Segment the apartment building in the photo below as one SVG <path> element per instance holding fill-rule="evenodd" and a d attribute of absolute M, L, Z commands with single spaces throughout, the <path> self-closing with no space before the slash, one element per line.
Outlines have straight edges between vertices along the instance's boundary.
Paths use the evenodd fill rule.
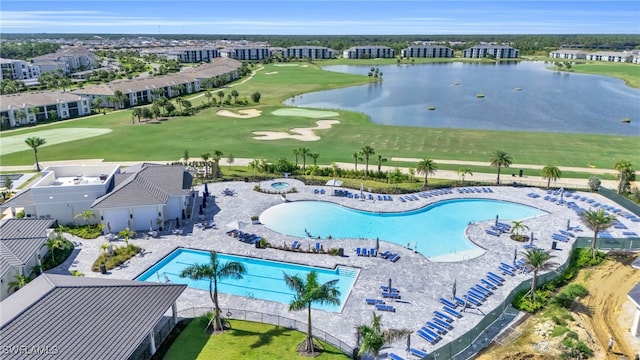
<path fill-rule="evenodd" d="M 91 103 L 87 98 L 67 92 L 55 91 L 37 91 L 39 92 L 21 93 L 0 96 L 0 117 L 4 123 L 3 126 L 13 127 L 34 124 L 40 121 L 51 120 L 57 120 L 73 118 L 91 114 Z"/>
<path fill-rule="evenodd" d="M 325 47 L 315 46 L 294 46 L 282 50 L 283 57 L 291 59 L 332 59 L 336 57 L 338 53 L 336 50 Z"/>
<path fill-rule="evenodd" d="M 396 55 L 395 50 L 385 46 L 355 46 L 357 47 L 352 47 L 343 51 L 343 58 L 354 59 L 364 59 L 387 58 L 394 58 Z"/>
<path fill-rule="evenodd" d="M 479 45 L 463 50 L 463 58 L 486 58 L 492 56 L 497 59 L 519 58 L 519 50 L 509 46 L 499 45 Z"/>
<path fill-rule="evenodd" d="M 231 47 L 220 50 L 220 56 L 225 57 L 242 61 L 249 61 L 262 60 L 267 58 L 271 58 L 273 54 L 273 50 L 268 47 Z"/>
<path fill-rule="evenodd" d="M 154 54 L 165 59 L 178 61 L 184 63 L 191 63 L 210 62 L 215 58 L 221 57 L 218 49 L 214 47 L 171 47 L 173 48 L 149 49 L 140 51 L 140 55 L 145 55 Z"/>
<path fill-rule="evenodd" d="M 549 53 L 549 57 L 554 58 L 572 60 L 586 59 L 587 54 L 585 51 L 573 49 L 562 49 L 554 51 L 553 51 Z"/>
<path fill-rule="evenodd" d="M 0 80 L 6 79 L 17 80 L 23 82 L 27 86 L 33 85 L 37 84 L 38 79 L 40 75 L 40 68 L 37 66 L 21 60 L 7 59 L 0 58 Z"/>
<path fill-rule="evenodd" d="M 60 48 L 57 52 L 36 57 L 31 60 L 32 64 L 37 65 L 40 69 L 40 73 L 61 71 L 65 75 L 70 75 L 72 72 L 81 71 L 92 69 L 96 66 L 96 59 L 92 52 L 86 48 L 78 46 L 69 46 L 71 47 Z"/>
<path fill-rule="evenodd" d="M 625 52 L 593 52 L 595 53 L 590 53 L 586 55 L 586 60 L 596 61 L 615 62 L 633 62 L 633 54 Z"/>
<path fill-rule="evenodd" d="M 411 46 L 400 51 L 403 58 L 450 58 L 454 57 L 454 50 L 448 47 L 439 45 L 425 45 L 421 46 Z"/>

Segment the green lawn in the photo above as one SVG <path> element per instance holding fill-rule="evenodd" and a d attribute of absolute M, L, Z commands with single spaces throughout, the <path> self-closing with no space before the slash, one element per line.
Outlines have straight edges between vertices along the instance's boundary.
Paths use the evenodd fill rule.
<path fill-rule="evenodd" d="M 637 143 L 639 138 L 621 136 L 473 130 L 387 126 L 370 123 L 364 114 L 336 110 L 340 123 L 327 130 L 316 131 L 322 139 L 311 143 L 288 139 L 269 141 L 253 140 L 251 132 L 256 130 L 269 131 L 284 131 L 296 127 L 314 127 L 316 119 L 283 110 L 282 100 L 297 94 L 370 82 L 368 77 L 324 71 L 313 64 L 301 63 L 296 66 L 283 66 L 267 65 L 249 81 L 233 88 L 244 98 L 257 91 L 262 95 L 260 104 L 245 107 L 262 110 L 262 115 L 256 118 L 240 119 L 215 115 L 219 108 L 205 110 L 191 117 L 175 118 L 155 124 L 131 124 L 131 109 L 70 121 L 63 121 L 45 128 L 52 129 L 98 128 L 112 130 L 104 135 L 41 147 L 39 154 L 40 161 L 98 158 L 113 161 L 179 160 L 186 148 L 192 159 L 199 158 L 200 154 L 219 150 L 226 154 L 232 154 L 237 158 L 264 158 L 271 161 L 283 155 L 293 161 L 293 148 L 305 147 L 319 153 L 318 164 L 327 165 L 334 161 L 353 162 L 352 154 L 366 145 L 372 146 L 377 154 L 386 157 L 427 157 L 438 159 L 488 161 L 491 153 L 498 149 L 508 152 L 516 163 L 539 164 L 555 163 L 561 166 L 586 167 L 588 163 L 600 168 L 611 168 L 617 160 L 624 159 L 640 165 L 640 154 Z M 3 165 L 28 165 L 34 163 L 32 150 L 14 152 L 2 150 L 0 161 Z M 43 129 L 37 127 L 2 133 L 2 137 L 30 134 Z M 222 89 L 227 94 L 231 89 Z"/>
<path fill-rule="evenodd" d="M 189 324 L 172 345 L 164 358 L 168 360 L 174 359 L 178 360 L 201 359 L 277 359 L 281 360 L 298 359 L 306 359 L 296 352 L 297 345 L 303 341 L 305 334 L 301 332 L 287 328 L 258 323 L 234 320 L 230 320 L 232 328 L 223 334 L 210 336 L 204 330 L 208 319 L 196 318 Z M 324 350 L 323 354 L 315 358 L 320 360 L 339 359 L 348 359 L 348 357 L 339 350 L 323 342 Z"/>

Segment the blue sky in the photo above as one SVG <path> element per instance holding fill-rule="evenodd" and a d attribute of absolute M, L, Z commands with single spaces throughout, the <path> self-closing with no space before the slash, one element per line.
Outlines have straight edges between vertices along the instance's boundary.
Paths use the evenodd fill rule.
<path fill-rule="evenodd" d="M 640 1 L 549 1 L 522 1 L 516 0 L 504 1 L 438 1 L 422 0 L 404 1 L 350 0 L 346 1 L 302 0 L 277 1 L 175 0 L 82 0 L 63 1 L 1 0 L 0 5 L 0 33 L 121 33 L 170 34 L 279 34 L 290 35 L 426 34 L 640 34 Z"/>

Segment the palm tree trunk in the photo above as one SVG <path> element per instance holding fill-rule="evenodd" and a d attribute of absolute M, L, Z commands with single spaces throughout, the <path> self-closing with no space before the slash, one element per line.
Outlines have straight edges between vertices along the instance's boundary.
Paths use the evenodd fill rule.
<path fill-rule="evenodd" d="M 428 177 L 425 173 L 425 178 L 424 182 L 423 187 L 426 187 L 428 182 Z"/>
<path fill-rule="evenodd" d="M 217 282 L 218 281 L 214 279 L 213 284 L 214 286 L 212 299 L 214 303 L 213 328 L 214 331 L 223 330 L 222 324 L 220 318 L 220 312 L 218 300 Z M 210 283 L 210 296 L 211 294 L 211 281 Z"/>
<path fill-rule="evenodd" d="M 501 169 L 502 168 L 498 167 L 497 176 L 497 180 L 496 184 L 499 185 L 500 183 L 500 175 Z"/>
<path fill-rule="evenodd" d="M 547 185 L 547 189 L 551 188 L 550 187 L 550 182 L 551 178 L 549 178 L 548 181 Z"/>
<path fill-rule="evenodd" d="M 41 171 L 41 170 L 38 159 L 38 154 L 37 156 L 38 152 L 37 149 L 34 149 L 34 155 L 36 163 L 36 168 L 38 172 Z"/>
<path fill-rule="evenodd" d="M 534 303 L 536 299 L 535 288 L 536 290 L 537 274 L 538 270 L 534 270 L 534 275 L 532 281 L 532 285 L 531 292 Z"/>
<path fill-rule="evenodd" d="M 308 311 L 307 332 L 307 351 L 313 354 L 314 350 L 314 349 L 312 337 L 312 333 L 311 314 L 311 303 L 309 303 L 308 306 Z"/>
<path fill-rule="evenodd" d="M 595 227 L 594 230 L 594 237 L 592 242 L 591 251 L 592 255 L 592 259 L 595 260 L 595 254 L 597 238 L 598 233 L 600 229 L 597 227 Z"/>

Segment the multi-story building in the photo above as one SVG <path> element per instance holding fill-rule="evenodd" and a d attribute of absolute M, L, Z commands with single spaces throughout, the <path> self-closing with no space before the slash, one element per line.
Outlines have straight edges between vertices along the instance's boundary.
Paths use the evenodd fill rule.
<path fill-rule="evenodd" d="M 36 57 L 31 60 L 32 63 L 40 67 L 40 73 L 62 71 L 64 75 L 68 75 L 73 72 L 93 69 L 96 65 L 96 60 L 94 54 L 86 48 L 77 46 L 60 48 L 56 53 L 48 54 Z"/>
<path fill-rule="evenodd" d="M 586 57 L 587 53 L 581 50 L 571 49 L 562 49 L 554 51 L 553 51 L 549 53 L 549 57 L 554 58 L 574 60 L 582 59 L 586 59 Z"/>
<path fill-rule="evenodd" d="M 273 54 L 271 48 L 267 47 L 231 47 L 220 50 L 220 54 L 222 57 L 226 57 L 242 61 L 247 61 L 262 60 L 267 58 L 271 58 Z"/>
<path fill-rule="evenodd" d="M 165 59 L 178 61 L 184 63 L 189 63 L 210 62 L 215 58 L 221 57 L 217 48 L 213 47 L 176 47 L 174 48 L 150 49 L 140 51 L 140 55 L 145 55 L 154 54 Z"/>
<path fill-rule="evenodd" d="M 386 58 L 394 58 L 396 55 L 395 50 L 385 46 L 355 46 L 357 47 L 352 47 L 343 51 L 343 58 L 354 59 L 363 59 Z"/>
<path fill-rule="evenodd" d="M 293 59 L 331 59 L 336 57 L 338 52 L 335 50 L 326 47 L 314 46 L 294 46 L 282 50 L 283 57 Z"/>
<path fill-rule="evenodd" d="M 633 62 L 633 54 L 624 52 L 596 52 L 594 53 L 590 53 L 586 55 L 586 60 L 596 61 L 615 62 Z"/>
<path fill-rule="evenodd" d="M 1 71 L 0 76 L 0 80 L 7 79 L 18 80 L 23 82 L 26 86 L 38 84 L 36 83 L 40 75 L 40 68 L 37 66 L 21 60 L 5 59 L 0 58 L 0 67 Z"/>
<path fill-rule="evenodd" d="M 509 46 L 499 45 L 479 45 L 463 50 L 463 58 L 484 58 L 492 56 L 497 59 L 519 58 L 519 50 Z"/>
<path fill-rule="evenodd" d="M 34 124 L 40 121 L 51 120 L 58 120 L 78 117 L 91 114 L 91 106 L 90 101 L 86 98 L 78 95 L 60 91 L 37 91 L 39 92 L 21 93 L 0 96 L 0 116 L 3 123 L 2 127 L 11 127 Z"/>
<path fill-rule="evenodd" d="M 445 46 L 435 45 L 425 45 L 421 46 L 411 46 L 402 50 L 401 53 L 402 57 L 407 58 L 449 58 L 454 57 L 454 50 L 450 48 Z"/>

